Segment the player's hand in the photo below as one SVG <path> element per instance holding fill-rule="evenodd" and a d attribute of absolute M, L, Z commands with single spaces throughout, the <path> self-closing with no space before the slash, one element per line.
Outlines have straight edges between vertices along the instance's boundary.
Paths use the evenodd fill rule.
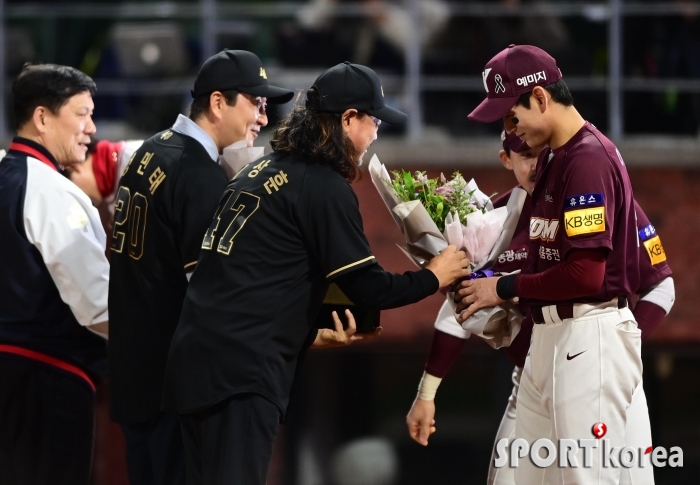
<path fill-rule="evenodd" d="M 417 397 L 414 402 L 407 416 L 406 420 L 410 437 L 415 441 L 423 446 L 427 446 L 429 436 L 436 432 L 435 421 L 435 404 L 433 400 L 425 400 Z"/>
<path fill-rule="evenodd" d="M 460 324 L 465 321 L 480 309 L 492 307 L 502 304 L 506 301 L 497 296 L 496 287 L 497 282 L 500 277 L 490 277 L 464 281 L 457 286 L 455 296 L 456 312 L 461 314 L 457 319 Z"/>
<path fill-rule="evenodd" d="M 469 275 L 471 272 L 468 266 L 470 262 L 464 251 L 457 251 L 456 245 L 449 245 L 446 249 L 432 259 L 425 267 L 432 271 L 439 280 L 439 287 L 443 288 L 453 284 L 460 279 Z"/>
<path fill-rule="evenodd" d="M 381 327 L 379 327 L 372 333 L 361 336 L 355 335 L 356 329 L 356 322 L 350 310 L 346 309 L 345 314 L 348 319 L 348 328 L 343 330 L 343 325 L 336 311 L 332 312 L 332 316 L 334 321 L 334 329 L 319 329 L 315 340 L 311 346 L 313 348 L 324 348 L 331 347 L 346 346 L 358 340 L 363 340 L 365 336 L 373 337 L 378 336 L 381 332 Z"/>

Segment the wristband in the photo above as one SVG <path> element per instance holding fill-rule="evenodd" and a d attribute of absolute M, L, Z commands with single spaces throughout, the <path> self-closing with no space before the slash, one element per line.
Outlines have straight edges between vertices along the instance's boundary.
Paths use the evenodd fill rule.
<path fill-rule="evenodd" d="M 516 282 L 517 274 L 512 274 L 514 275 L 501 276 L 497 282 L 496 291 L 499 298 L 503 300 L 509 300 L 517 296 L 516 293 Z"/>
<path fill-rule="evenodd" d="M 424 372 L 418 388 L 418 393 L 417 397 L 422 400 L 433 401 L 435 397 L 438 388 L 443 378 L 436 377 L 426 372 Z"/>

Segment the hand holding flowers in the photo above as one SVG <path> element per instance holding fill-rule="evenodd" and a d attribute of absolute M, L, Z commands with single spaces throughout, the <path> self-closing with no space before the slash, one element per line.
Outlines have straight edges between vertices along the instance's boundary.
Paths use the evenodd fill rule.
<path fill-rule="evenodd" d="M 469 279 L 484 278 L 473 289 L 496 284 L 491 268 L 501 253 L 508 248 L 518 221 L 526 194 L 524 190 L 514 189 L 506 207 L 493 209 L 490 198 L 481 192 L 473 180 L 467 182 L 457 171 L 449 181 L 442 175 L 438 178 L 431 179 L 423 172 L 417 172 L 413 175 L 405 170 L 393 171 L 393 178 L 375 155 L 370 162 L 369 169 L 373 183 L 405 236 L 406 247 L 402 249 L 406 255 L 422 267 L 450 244 L 465 250 L 472 263 L 472 272 Z M 436 328 L 453 335 L 465 338 L 470 334 L 477 334 L 495 348 L 508 346 L 519 330 L 522 317 L 516 307 L 510 302 L 494 302 L 495 307 L 474 309 L 457 322 L 453 294 L 449 294 L 436 322 Z"/>

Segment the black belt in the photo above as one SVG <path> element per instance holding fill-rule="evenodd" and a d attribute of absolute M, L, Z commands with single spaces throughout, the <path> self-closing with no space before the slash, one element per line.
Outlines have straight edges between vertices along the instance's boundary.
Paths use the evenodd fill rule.
<path fill-rule="evenodd" d="M 569 318 L 573 318 L 574 312 L 574 304 L 562 304 L 560 305 L 556 305 L 557 314 L 561 320 Z M 543 306 L 531 307 L 531 313 L 535 324 L 540 324 L 547 323 L 543 315 Z M 628 305 L 627 297 L 621 295 L 618 299 L 618 309 L 626 308 Z"/>

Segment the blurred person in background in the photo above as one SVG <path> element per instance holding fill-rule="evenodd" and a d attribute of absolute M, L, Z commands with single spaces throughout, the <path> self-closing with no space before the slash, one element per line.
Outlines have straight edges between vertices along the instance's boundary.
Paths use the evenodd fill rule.
<path fill-rule="evenodd" d="M 343 0 L 311 0 L 299 10 L 297 15 L 298 25 L 286 24 L 279 32 L 279 46 L 283 62 L 292 65 L 322 65 L 347 59 L 359 64 L 370 64 L 384 69 L 403 70 L 405 54 L 410 44 L 410 36 L 415 34 L 411 21 L 411 14 L 407 2 L 382 0 L 364 0 L 360 2 L 347 2 Z M 429 44 L 449 20 L 449 6 L 442 0 L 421 0 L 418 4 L 420 23 L 418 34 L 420 44 L 424 46 Z M 359 16 L 336 15 L 333 10 L 350 6 L 364 9 L 365 15 Z M 306 54 L 302 60 L 295 54 L 302 49 Z M 323 38 L 326 42 L 317 42 Z"/>
<path fill-rule="evenodd" d="M 64 168 L 85 161 L 89 140 L 96 130 L 92 118 L 95 84 L 87 75 L 71 67 L 47 64 L 25 66 L 13 83 L 12 94 L 17 134 L 0 164 L 0 277 L 0 473 L 0 483 L 35 485 L 63 484 L 78 485 L 89 483 L 93 449 L 95 381 L 105 373 L 108 324 L 108 286 L 109 266 L 105 256 L 105 235 L 97 212 L 86 195 L 59 173 Z"/>
<path fill-rule="evenodd" d="M 625 45 L 632 45 L 636 47 L 625 51 L 625 74 L 637 78 L 698 80 L 700 76 L 700 16 L 697 11 L 697 3 L 685 0 L 674 0 L 673 5 L 680 7 L 681 11 L 678 15 L 631 17 L 625 20 Z M 696 92 L 685 92 L 670 86 L 662 92 L 627 93 L 625 105 L 625 128 L 630 132 L 700 135 L 700 95 Z"/>
<path fill-rule="evenodd" d="M 135 140 L 115 142 L 104 140 L 99 141 L 93 140 L 88 147 L 88 152 L 85 161 L 66 168 L 65 173 L 71 181 L 77 185 L 90 199 L 99 212 L 103 227 L 107 234 L 111 234 L 113 226 L 115 200 L 120 178 L 131 157 L 144 141 L 142 140 Z"/>

